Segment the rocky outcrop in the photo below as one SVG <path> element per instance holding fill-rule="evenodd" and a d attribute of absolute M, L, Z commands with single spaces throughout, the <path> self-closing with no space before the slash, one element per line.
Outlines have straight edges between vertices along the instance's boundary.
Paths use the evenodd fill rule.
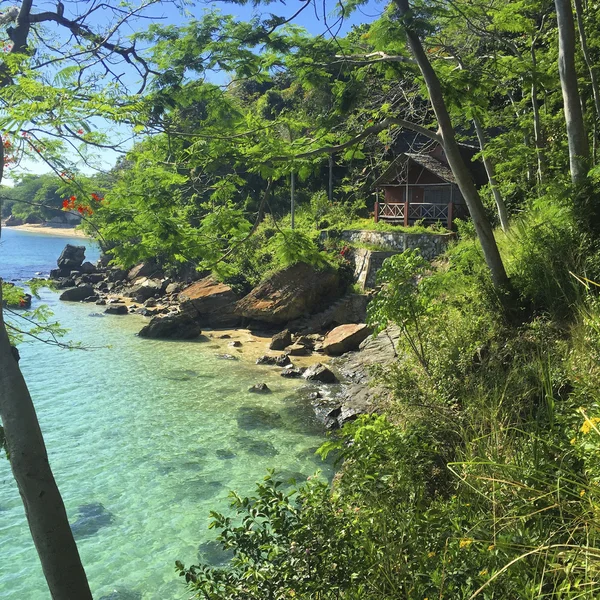
<path fill-rule="evenodd" d="M 59 299 L 65 301 L 82 301 L 91 296 L 95 296 L 95 291 L 92 286 L 87 284 L 72 288 L 67 289 L 60 295 Z"/>
<path fill-rule="evenodd" d="M 144 302 L 150 298 L 162 295 L 163 291 L 163 282 L 158 279 L 143 278 L 134 284 L 127 292 L 127 296 L 138 302 Z"/>
<path fill-rule="evenodd" d="M 75 246 L 68 243 L 63 250 L 57 262 L 59 268 L 65 270 L 75 270 L 80 268 L 85 258 L 85 246 Z"/>
<path fill-rule="evenodd" d="M 325 337 L 321 349 L 324 353 L 333 356 L 340 355 L 353 350 L 357 350 L 362 342 L 373 332 L 366 324 L 346 324 L 335 328 Z"/>
<path fill-rule="evenodd" d="M 178 298 L 182 312 L 192 317 L 205 326 L 211 326 L 232 327 L 237 325 L 241 320 L 239 315 L 235 314 L 234 309 L 239 296 L 227 285 L 217 281 L 211 277 L 206 277 L 190 285 L 180 292 Z"/>
<path fill-rule="evenodd" d="M 128 309 L 126 305 L 124 304 L 115 304 L 108 306 L 104 312 L 107 314 L 118 315 L 124 315 L 128 314 Z"/>
<path fill-rule="evenodd" d="M 251 319 L 272 324 L 282 324 L 319 311 L 339 295 L 339 275 L 332 269 L 318 270 L 314 267 L 305 263 L 298 263 L 275 274 L 255 288 L 236 305 L 236 314 Z"/>
<path fill-rule="evenodd" d="M 186 314 L 182 313 L 177 313 L 166 315 L 160 315 L 153 317 L 149 324 L 144 327 L 138 334 L 140 337 L 162 339 L 192 339 L 197 337 L 201 334 L 201 329 L 199 325 L 193 318 Z"/>
<path fill-rule="evenodd" d="M 134 281 L 139 278 L 157 277 L 157 273 L 158 269 L 154 261 L 149 260 L 138 264 L 130 269 L 126 275 L 126 278 L 130 281 Z"/>

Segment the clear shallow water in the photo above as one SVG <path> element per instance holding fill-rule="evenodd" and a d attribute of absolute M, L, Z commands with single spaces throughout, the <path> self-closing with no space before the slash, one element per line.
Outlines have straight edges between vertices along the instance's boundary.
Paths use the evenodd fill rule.
<path fill-rule="evenodd" d="M 103 308 L 92 305 L 59 302 L 55 293 L 44 291 L 41 301 L 50 306 L 59 322 L 70 329 L 69 338 L 96 349 L 85 351 L 64 351 L 34 342 L 20 346 L 22 368 L 34 399 L 55 476 L 62 493 L 95 598 L 109 597 L 113 600 L 174 600 L 190 596 L 173 570 L 176 558 L 188 563 L 198 562 L 199 545 L 213 538 L 207 529 L 209 510 L 229 511 L 228 490 L 250 493 L 271 466 L 299 479 L 326 467 L 314 455 L 314 449 L 323 441 L 322 430 L 307 407 L 292 393 L 298 384 L 281 378 L 276 371 L 247 362 L 218 360 L 215 342 L 163 342 L 135 337 L 144 322 L 143 317 L 96 316 Z M 0 597 L 4 600 L 47 600 L 49 596 L 28 531 L 22 506 L 6 460 L 0 459 Z M 0 272 L 6 279 L 29 277 L 39 271 L 48 272 L 65 243 L 83 242 L 4 230 L 0 247 Z M 247 388 L 263 380 L 275 393 L 266 396 L 249 394 Z M 96 259 L 95 249 L 86 257 Z"/>

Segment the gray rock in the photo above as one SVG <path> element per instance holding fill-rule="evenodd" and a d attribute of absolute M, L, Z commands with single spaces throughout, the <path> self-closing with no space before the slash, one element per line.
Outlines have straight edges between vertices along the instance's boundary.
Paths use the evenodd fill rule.
<path fill-rule="evenodd" d="M 85 258 L 85 246 L 75 246 L 68 243 L 63 250 L 57 261 L 57 264 L 60 269 L 70 269 L 70 270 L 79 268 L 82 264 Z"/>
<path fill-rule="evenodd" d="M 96 266 L 91 263 L 92 262 L 86 261 L 81 264 L 81 269 L 82 273 L 87 274 L 91 274 L 96 272 Z"/>
<path fill-rule="evenodd" d="M 338 383 L 338 380 L 334 373 L 327 367 L 320 363 L 310 366 L 303 374 L 304 378 L 310 381 L 317 381 L 323 383 Z"/>
<path fill-rule="evenodd" d="M 94 295 L 94 289 L 90 284 L 86 284 L 81 286 L 68 289 L 63 292 L 59 298 L 60 300 L 67 301 L 81 301 L 86 298 Z"/>
<path fill-rule="evenodd" d="M 291 367 L 291 368 L 288 367 L 283 369 L 280 375 L 283 377 L 288 378 L 298 378 L 302 377 L 305 370 L 304 368 L 295 368 Z"/>
<path fill-rule="evenodd" d="M 259 383 L 252 386 L 248 389 L 248 392 L 253 393 L 263 394 L 267 394 L 271 393 L 271 391 L 267 384 L 263 383 Z"/>
<path fill-rule="evenodd" d="M 107 314 L 119 315 L 123 315 L 128 314 L 128 307 L 124 304 L 114 304 L 112 305 L 107 307 L 105 311 L 103 311 Z"/>
<path fill-rule="evenodd" d="M 236 340 L 237 341 L 233 341 L 228 344 L 229 347 L 238 348 L 242 347 L 242 343 L 241 342 Z"/>
<path fill-rule="evenodd" d="M 239 359 L 237 357 L 230 354 L 224 353 L 222 354 L 218 354 L 215 356 L 219 359 L 224 360 L 228 360 L 235 361 Z"/>
<path fill-rule="evenodd" d="M 269 347 L 269 349 L 274 350 L 283 350 L 288 346 L 292 344 L 292 336 L 289 330 L 285 329 L 272 337 Z"/>
<path fill-rule="evenodd" d="M 188 315 L 181 313 L 174 313 L 176 314 L 160 315 L 153 317 L 149 324 L 144 327 L 138 334 L 141 337 L 164 339 L 190 339 L 197 338 L 201 332 L 200 326 Z"/>
<path fill-rule="evenodd" d="M 69 277 L 70 273 L 70 269 L 58 268 L 51 270 L 49 276 L 52 279 L 56 279 Z"/>
<path fill-rule="evenodd" d="M 293 344 L 287 348 L 287 353 L 292 356 L 307 356 L 311 354 L 311 350 L 303 345 L 297 344 Z"/>

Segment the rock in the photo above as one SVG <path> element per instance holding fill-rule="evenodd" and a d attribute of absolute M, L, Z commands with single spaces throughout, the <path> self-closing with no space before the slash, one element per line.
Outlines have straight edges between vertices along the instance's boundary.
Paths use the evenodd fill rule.
<path fill-rule="evenodd" d="M 278 366 L 283 367 L 291 365 L 291 361 L 288 356 L 284 354 L 285 355 L 274 356 L 264 355 L 256 360 L 256 365 L 263 365 Z"/>
<path fill-rule="evenodd" d="M 236 314 L 248 318 L 268 323 L 281 324 L 322 310 L 327 304 L 338 296 L 340 291 L 338 273 L 332 269 L 327 269 L 319 271 L 314 267 L 305 263 L 298 263 L 278 272 L 255 288 L 236 305 Z"/>
<path fill-rule="evenodd" d="M 272 337 L 269 347 L 269 349 L 274 350 L 283 350 L 288 346 L 292 344 L 292 336 L 289 330 L 285 329 Z"/>
<path fill-rule="evenodd" d="M 75 280 L 74 280 L 70 278 L 65 278 L 57 281 L 55 285 L 56 289 L 64 289 L 73 287 L 77 287 L 76 286 Z"/>
<path fill-rule="evenodd" d="M 307 356 L 311 354 L 311 350 L 303 345 L 297 344 L 293 344 L 287 348 L 287 353 L 291 356 Z"/>
<path fill-rule="evenodd" d="M 160 315 L 153 317 L 149 324 L 144 327 L 138 334 L 141 337 L 163 339 L 192 339 L 197 337 L 201 334 L 201 329 L 198 323 L 188 315 L 181 313 L 174 313 L 176 314 Z"/>
<path fill-rule="evenodd" d="M 317 381 L 323 383 L 338 383 L 338 379 L 330 369 L 321 363 L 316 364 L 311 366 L 302 374 L 304 378 L 310 381 Z"/>
<path fill-rule="evenodd" d="M 181 283 L 177 282 L 172 282 L 174 283 L 169 283 L 166 288 L 165 293 L 168 295 L 179 293 L 182 289 L 183 285 Z"/>
<path fill-rule="evenodd" d="M 231 335 L 227 334 L 224 334 L 217 336 L 217 339 L 231 339 Z"/>
<path fill-rule="evenodd" d="M 87 302 L 89 303 L 98 301 L 100 297 L 96 294 L 93 294 L 93 295 L 86 297 L 83 301 L 83 302 Z"/>
<path fill-rule="evenodd" d="M 25 220 L 25 224 L 43 224 L 45 220 L 41 217 L 34 214 L 31 214 L 27 216 Z"/>
<path fill-rule="evenodd" d="M 242 347 L 242 343 L 239 341 L 233 341 L 228 344 L 229 347 L 238 348 Z"/>
<path fill-rule="evenodd" d="M 75 246 L 68 243 L 63 250 L 57 261 L 58 268 L 72 270 L 77 269 L 81 266 L 85 258 L 85 246 Z"/>
<path fill-rule="evenodd" d="M 158 270 L 155 261 L 146 261 L 141 263 L 140 263 L 129 270 L 123 278 L 127 278 L 129 281 L 133 281 L 137 279 L 142 277 L 146 278 L 154 276 Z"/>
<path fill-rule="evenodd" d="M 281 373 L 280 375 L 283 377 L 288 378 L 299 378 L 303 376 L 303 373 L 307 370 L 303 368 L 296 368 L 290 367 L 292 368 L 284 368 Z"/>
<path fill-rule="evenodd" d="M 238 325 L 241 321 L 240 317 L 234 314 L 235 303 L 240 298 L 230 287 L 210 277 L 206 277 L 183 289 L 178 296 L 181 311 L 194 317 L 202 323 L 210 326 L 231 327 Z"/>
<path fill-rule="evenodd" d="M 119 315 L 123 315 L 128 314 L 128 307 L 124 304 L 114 304 L 112 305 L 107 307 L 104 312 L 107 314 Z"/>
<path fill-rule="evenodd" d="M 157 279 L 143 279 L 132 286 L 126 294 L 137 302 L 144 302 L 149 299 L 162 294 L 162 282 Z"/>
<path fill-rule="evenodd" d="M 373 331 L 365 324 L 346 324 L 334 328 L 326 337 L 322 346 L 322 351 L 329 355 L 340 355 L 347 352 L 358 349 L 360 345 Z"/>
<path fill-rule="evenodd" d="M 248 392 L 252 393 L 267 394 L 271 393 L 271 391 L 267 384 L 263 383 L 259 383 L 252 386 L 248 389 Z"/>
<path fill-rule="evenodd" d="M 224 353 L 222 354 L 218 354 L 215 356 L 219 359 L 224 360 L 228 360 L 235 361 L 239 359 L 237 357 L 230 354 Z"/>
<path fill-rule="evenodd" d="M 100 299 L 96 301 L 96 305 L 98 305 L 102 306 L 106 305 L 106 300 L 104 299 Z"/>
<path fill-rule="evenodd" d="M 91 274 L 96 272 L 96 266 L 91 263 L 92 262 L 86 261 L 81 264 L 81 272 L 85 274 Z"/>
<path fill-rule="evenodd" d="M 80 506 L 78 510 L 77 519 L 71 526 L 74 537 L 78 540 L 95 534 L 103 527 L 109 526 L 114 521 L 114 516 L 100 503 L 97 502 Z"/>
<path fill-rule="evenodd" d="M 318 336 L 312 336 L 304 335 L 299 337 L 293 342 L 297 345 L 300 345 L 311 350 L 315 349 L 316 339 L 314 339 Z"/>
<path fill-rule="evenodd" d="M 109 282 L 115 282 L 123 280 L 127 275 L 127 271 L 123 269 L 115 267 L 111 269 L 108 273 L 107 278 Z"/>
<path fill-rule="evenodd" d="M 49 278 L 50 277 L 52 279 L 56 279 L 69 277 L 70 273 L 70 269 L 69 269 L 58 268 L 50 270 Z"/>
<path fill-rule="evenodd" d="M 59 298 L 60 300 L 67 301 L 81 301 L 89 297 L 94 295 L 94 289 L 90 284 L 86 284 L 78 287 L 71 288 L 64 291 Z"/>
<path fill-rule="evenodd" d="M 260 357 L 256 360 L 256 364 L 259 365 L 266 365 L 275 366 L 276 364 L 276 357 L 266 355 L 262 355 L 264 356 Z"/>
<path fill-rule="evenodd" d="M 4 224 L 5 226 L 10 227 L 15 226 L 19 226 L 24 224 L 23 220 L 14 216 L 15 215 L 10 215 L 6 220 Z"/>
<path fill-rule="evenodd" d="M 276 357 L 275 361 L 275 365 L 279 367 L 293 367 L 292 361 L 291 360 L 287 354 L 284 354 L 277 357 Z"/>
<path fill-rule="evenodd" d="M 144 302 L 144 306 L 148 308 L 152 308 L 156 307 L 157 303 L 156 299 L 154 298 L 149 298 Z"/>
<path fill-rule="evenodd" d="M 90 274 L 84 274 L 81 278 L 82 281 L 86 283 L 97 284 L 103 282 L 104 276 L 102 273 L 92 273 Z"/>

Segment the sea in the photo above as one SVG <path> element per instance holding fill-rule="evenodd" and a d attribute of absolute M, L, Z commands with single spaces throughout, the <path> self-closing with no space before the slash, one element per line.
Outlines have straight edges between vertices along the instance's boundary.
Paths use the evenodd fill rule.
<path fill-rule="evenodd" d="M 175 561 L 221 565 L 228 559 L 214 540 L 216 532 L 208 529 L 211 509 L 230 515 L 230 490 L 249 496 L 271 467 L 285 480 L 302 481 L 320 471 L 322 477 L 331 478 L 333 468 L 316 457 L 315 450 L 325 439 L 323 430 L 297 388 L 299 382 L 279 377 L 278 369 L 257 366 L 241 353 L 237 361 L 219 359 L 223 343 L 146 340 L 135 336 L 146 321 L 142 316 L 105 315 L 102 307 L 91 304 L 60 302 L 57 293 L 44 288 L 33 306 L 46 305 L 52 312 L 51 321 L 68 330 L 63 339 L 78 349 L 63 349 L 31 339 L 20 344 L 20 365 L 34 401 L 54 474 L 61 492 L 95 600 L 179 600 L 192 596 L 175 570 Z M 23 507 L 6 458 L 0 457 L 0 599 L 5 600 L 50 600 L 50 595 L 28 530 Z M 86 246 L 86 260 L 95 261 L 100 253 L 94 242 L 3 228 L 0 243 L 0 277 L 19 284 L 48 274 L 66 243 Z M 262 395 L 248 393 L 249 386 L 265 381 L 273 393 Z"/>

